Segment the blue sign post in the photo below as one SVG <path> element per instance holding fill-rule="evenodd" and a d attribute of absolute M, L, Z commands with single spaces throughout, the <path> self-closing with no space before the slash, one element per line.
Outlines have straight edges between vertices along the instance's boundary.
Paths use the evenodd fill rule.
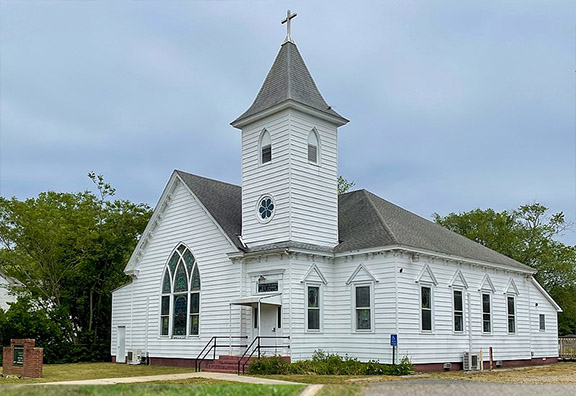
<path fill-rule="evenodd" d="M 391 334 L 390 339 L 390 344 L 392 347 L 392 364 L 395 365 L 395 359 L 397 344 L 398 339 L 397 334 Z"/>

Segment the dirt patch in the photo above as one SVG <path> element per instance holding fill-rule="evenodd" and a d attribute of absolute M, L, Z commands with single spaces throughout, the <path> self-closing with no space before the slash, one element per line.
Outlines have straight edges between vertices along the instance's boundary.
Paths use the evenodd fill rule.
<path fill-rule="evenodd" d="M 563 362 L 544 366 L 535 366 L 523 368 L 507 369 L 502 369 L 490 371 L 476 372 L 469 373 L 460 371 L 456 372 L 434 373 L 430 373 L 430 378 L 441 378 L 462 380 L 475 381 L 504 383 L 527 384 L 576 384 L 576 363 L 571 362 L 567 363 Z"/>

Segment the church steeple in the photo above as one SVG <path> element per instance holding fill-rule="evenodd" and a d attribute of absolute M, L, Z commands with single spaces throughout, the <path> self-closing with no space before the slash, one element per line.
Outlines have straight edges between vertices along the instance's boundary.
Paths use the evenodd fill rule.
<path fill-rule="evenodd" d="M 321 113 L 330 119 L 339 126 L 346 124 L 348 120 L 341 116 L 328 105 L 320 93 L 297 47 L 292 40 L 289 32 L 258 94 L 249 109 L 230 124 L 235 127 L 240 128 L 245 124 L 254 120 L 258 114 L 286 105 L 290 101 Z"/>
<path fill-rule="evenodd" d="M 248 248 L 274 246 L 283 243 L 320 247 L 330 249 L 338 244 L 337 147 L 337 128 L 349 122 L 328 105 L 320 93 L 289 32 L 254 102 L 240 117 L 233 121 L 231 125 L 242 130 L 242 237 Z M 288 13 L 284 22 L 288 24 L 295 14 Z"/>

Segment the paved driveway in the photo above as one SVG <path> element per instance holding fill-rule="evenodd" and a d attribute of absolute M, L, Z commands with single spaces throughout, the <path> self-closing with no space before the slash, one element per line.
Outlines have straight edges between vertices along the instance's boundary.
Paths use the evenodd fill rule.
<path fill-rule="evenodd" d="M 493 383 L 469 381 L 433 379 L 420 379 L 416 380 L 409 380 L 389 382 L 377 383 L 371 385 L 364 390 L 363 396 L 374 396 L 378 395 L 395 396 L 416 396 L 420 395 L 431 396 L 469 396 L 478 395 L 511 396 L 519 395 L 524 396 L 537 396 L 576 395 L 576 385 L 535 385 L 513 384 Z"/>

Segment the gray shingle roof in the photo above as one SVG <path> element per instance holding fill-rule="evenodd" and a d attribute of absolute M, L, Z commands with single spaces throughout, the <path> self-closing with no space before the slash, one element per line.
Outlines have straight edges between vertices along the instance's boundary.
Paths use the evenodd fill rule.
<path fill-rule="evenodd" d="M 360 190 L 341 195 L 339 201 L 339 236 L 341 243 L 334 249 L 338 252 L 372 248 L 381 246 L 398 245 L 431 251 L 470 259 L 483 261 L 525 271 L 534 271 L 531 267 L 523 264 L 421 217 L 387 201 L 365 190 Z"/>
<path fill-rule="evenodd" d="M 292 42 L 288 41 L 283 44 L 259 92 L 250 108 L 230 124 L 233 125 L 251 116 L 288 100 L 293 100 L 322 112 L 340 118 L 344 123 L 349 122 L 332 109 L 325 101 L 318 89 L 300 54 L 296 45 Z"/>
<path fill-rule="evenodd" d="M 241 188 L 238 186 L 194 175 L 182 171 L 177 170 L 175 171 L 184 182 L 202 203 L 230 239 L 239 249 L 244 248 L 238 237 L 241 233 L 241 216 L 242 212 L 241 203 Z"/>
<path fill-rule="evenodd" d="M 389 202 L 365 190 L 360 190 L 339 195 L 339 234 L 340 244 L 333 249 L 336 253 L 391 246 L 400 246 L 425 250 L 500 265 L 504 267 L 526 271 L 530 271 L 534 269 L 464 237 Z M 202 203 L 236 246 L 241 250 L 245 250 L 238 237 L 241 233 L 241 187 L 197 176 L 180 171 L 175 171 Z"/>

